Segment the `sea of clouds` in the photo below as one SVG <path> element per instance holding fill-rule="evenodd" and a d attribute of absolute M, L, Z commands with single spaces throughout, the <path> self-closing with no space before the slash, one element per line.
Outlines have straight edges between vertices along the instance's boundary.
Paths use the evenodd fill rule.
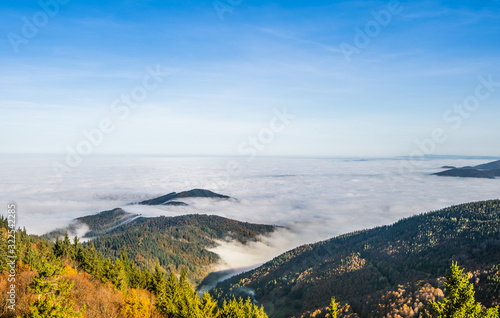
<path fill-rule="evenodd" d="M 286 227 L 257 242 L 245 245 L 235 242 L 222 242 L 212 250 L 220 255 L 222 260 L 217 269 L 246 268 L 258 265 L 296 246 L 329 238 L 340 234 L 395 222 L 401 218 L 466 202 L 500 198 L 500 179 L 472 179 L 433 176 L 444 165 L 463 166 L 484 163 L 490 160 L 448 159 L 430 159 L 412 163 L 412 169 L 400 169 L 403 159 L 379 159 L 369 160 L 320 158 L 314 159 L 292 158 L 258 158 L 248 163 L 245 158 L 159 157 L 116 156 L 90 157 L 60 179 L 51 167 L 52 162 L 61 158 L 48 156 L 1 156 L 2 177 L 0 183 L 0 203 L 6 212 L 8 203 L 15 202 L 18 208 L 18 226 L 26 228 L 29 233 L 41 234 L 67 225 L 75 218 L 118 207 L 130 212 L 152 217 L 161 215 L 172 216 L 187 214 L 213 214 L 248 222 L 280 225 Z M 232 197 L 236 200 L 186 199 L 189 207 L 127 205 L 128 203 L 156 197 L 172 192 L 189 190 L 195 188 L 203 188 Z M 231 160 L 236 160 L 241 168 L 239 174 L 228 174 L 226 167 Z"/>

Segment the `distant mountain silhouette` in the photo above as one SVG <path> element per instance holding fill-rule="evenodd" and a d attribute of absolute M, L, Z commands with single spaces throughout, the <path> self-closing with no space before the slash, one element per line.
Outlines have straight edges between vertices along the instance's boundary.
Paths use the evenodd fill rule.
<path fill-rule="evenodd" d="M 500 169 L 500 160 L 492 162 L 489 163 L 476 166 L 474 168 L 482 170 L 496 170 Z"/>
<path fill-rule="evenodd" d="M 92 215 L 76 218 L 66 227 L 58 229 L 43 235 L 45 237 L 54 241 L 58 237 L 62 237 L 66 232 L 74 236 L 78 234 L 86 238 L 93 238 L 101 236 L 110 232 L 118 227 L 137 221 L 142 215 L 127 212 L 121 208 L 114 209 L 105 211 Z M 210 198 L 224 200 L 232 199 L 230 196 L 218 194 L 208 190 L 200 189 L 193 189 L 188 191 L 184 191 L 179 193 L 173 192 L 163 196 L 152 199 L 134 203 L 130 203 L 127 205 L 156 205 L 179 206 L 188 206 L 186 202 L 177 201 L 174 199 L 193 198 Z M 87 231 L 82 234 L 82 225 L 88 227 Z"/>
<path fill-rule="evenodd" d="M 445 169 L 456 169 L 456 167 L 454 166 L 449 166 L 445 165 L 447 166 L 443 166 L 440 168 Z"/>
<path fill-rule="evenodd" d="M 180 192 L 181 193 L 173 192 L 166 195 L 151 199 L 140 202 L 133 204 L 146 205 L 165 205 L 184 206 L 189 205 L 183 202 L 172 201 L 176 199 L 191 198 L 213 198 L 218 199 L 227 200 L 231 198 L 230 196 L 223 195 L 213 192 L 209 190 L 201 189 L 192 189 L 192 190 Z"/>
<path fill-rule="evenodd" d="M 471 167 L 470 166 L 458 168 L 453 168 L 438 173 L 434 173 L 434 175 L 443 176 L 453 177 L 476 178 L 480 178 L 495 179 L 495 177 L 500 176 L 500 160 L 496 161 Z M 442 168 L 450 168 L 446 166 Z"/>

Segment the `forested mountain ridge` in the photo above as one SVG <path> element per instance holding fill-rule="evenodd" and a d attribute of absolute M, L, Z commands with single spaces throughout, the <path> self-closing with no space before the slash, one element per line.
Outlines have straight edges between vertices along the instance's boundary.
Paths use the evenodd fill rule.
<path fill-rule="evenodd" d="M 189 279 L 196 283 L 201 282 L 219 260 L 219 256 L 207 249 L 216 246 L 216 240 L 235 240 L 244 244 L 250 241 L 257 241 L 261 235 L 268 235 L 278 227 L 270 225 L 263 225 L 247 223 L 212 215 L 185 215 L 173 217 L 157 217 L 149 218 L 130 213 L 121 208 L 117 208 L 95 214 L 77 218 L 68 227 L 55 230 L 43 236 L 54 241 L 68 233 L 71 238 L 77 234 L 91 240 L 97 251 L 114 260 L 119 257 L 121 249 L 125 248 L 136 264 L 142 268 L 153 269 L 157 263 L 163 270 L 179 272 L 182 267 L 186 269 Z M 137 203 L 129 204 L 148 205 L 187 205 L 180 201 L 173 201 L 188 198 L 207 198 L 215 200 L 228 200 L 232 197 L 201 189 L 193 189 L 188 191 L 176 192 Z M 81 235 L 82 230 L 87 233 Z"/>
<path fill-rule="evenodd" d="M 100 212 L 96 214 L 80 217 L 73 220 L 67 227 L 58 229 L 42 236 L 54 240 L 58 237 L 62 237 L 67 232 L 72 236 L 77 234 L 82 235 L 79 231 L 84 226 L 88 226 L 88 231 L 82 236 L 86 238 L 92 238 L 103 235 L 119 226 L 133 221 L 141 215 L 127 212 L 121 208 L 114 209 Z M 229 196 L 220 194 L 204 189 L 193 189 L 188 191 L 174 192 L 162 196 L 138 202 L 129 203 L 128 205 L 160 205 L 187 206 L 188 204 L 184 202 L 174 200 L 190 198 L 208 198 L 216 200 L 226 200 L 233 199 Z"/>
<path fill-rule="evenodd" d="M 136 219 L 139 215 L 127 212 L 120 208 L 116 208 L 111 210 L 105 211 L 95 214 L 77 218 L 72 221 L 67 227 L 54 230 L 41 236 L 53 240 L 63 237 L 67 233 L 71 236 L 75 236 L 82 227 L 86 227 L 85 233 L 81 234 L 83 238 L 92 238 L 103 235 L 123 224 L 131 222 Z"/>
<path fill-rule="evenodd" d="M 193 282 L 198 283 L 210 272 L 212 268 L 219 260 L 219 256 L 207 249 L 216 246 L 216 240 L 235 240 L 244 244 L 250 241 L 257 241 L 261 235 L 267 235 L 275 230 L 277 226 L 247 223 L 212 215 L 187 215 L 172 217 L 162 217 L 148 218 L 128 213 L 119 208 L 89 216 L 78 218 L 72 226 L 76 227 L 84 225 L 88 226 L 90 230 L 85 237 L 93 237 L 92 242 L 98 252 L 114 260 L 118 258 L 122 248 L 125 248 L 129 256 L 141 268 L 153 269 L 157 263 L 165 270 L 179 272 L 181 268 L 185 268 L 189 277 Z M 49 238 L 54 239 L 64 235 L 66 229 L 61 229 L 45 235 Z"/>
<path fill-rule="evenodd" d="M 114 208 L 116 209 L 101 212 L 97 214 L 76 218 L 75 221 L 79 223 L 82 223 L 88 226 L 90 231 L 86 236 L 88 237 L 99 236 L 128 221 L 130 221 L 139 215 L 127 212 L 120 208 Z"/>
<path fill-rule="evenodd" d="M 231 198 L 231 197 L 213 192 L 209 190 L 201 189 L 192 189 L 192 190 L 180 192 L 181 193 L 173 192 L 166 195 L 151 199 L 142 201 L 134 204 L 145 205 L 187 205 L 185 202 L 173 201 L 177 199 L 192 198 L 210 198 L 214 199 L 227 200 Z"/>
<path fill-rule="evenodd" d="M 260 235 L 268 235 L 277 228 L 271 225 L 260 225 L 237 221 L 213 215 L 186 215 L 175 217 L 139 218 L 132 222 L 116 228 L 105 235 L 92 240 L 95 248 L 104 255 L 113 259 L 119 256 L 121 248 L 125 248 L 130 256 L 139 266 L 152 269 L 157 262 L 165 270 L 178 272 L 182 268 L 186 268 L 189 278 L 198 283 L 210 272 L 212 268 L 219 260 L 219 256 L 206 248 L 216 247 L 216 240 L 236 240 L 244 244 L 250 241 L 257 241 Z"/>
<path fill-rule="evenodd" d="M 495 200 L 460 205 L 407 218 L 393 224 L 343 235 L 329 240 L 296 248 L 249 272 L 241 274 L 219 284 L 212 294 L 220 300 L 229 295 L 245 295 L 248 290 L 254 291 L 256 300 L 264 305 L 270 317 L 311 317 L 324 314 L 332 296 L 342 303 L 344 312 L 342 317 L 419 317 L 419 308 L 428 301 L 441 296 L 440 283 L 452 260 L 456 260 L 467 269 L 476 273 L 475 281 L 478 292 L 476 296 L 486 305 L 498 304 L 500 297 L 499 263 L 500 259 L 500 201 Z"/>

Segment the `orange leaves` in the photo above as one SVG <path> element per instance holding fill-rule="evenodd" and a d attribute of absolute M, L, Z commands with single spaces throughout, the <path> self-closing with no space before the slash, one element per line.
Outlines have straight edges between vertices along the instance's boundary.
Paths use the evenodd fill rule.
<path fill-rule="evenodd" d="M 77 270 L 72 268 L 72 267 L 67 264 L 64 267 L 64 274 L 68 276 L 74 276 L 78 274 Z"/>

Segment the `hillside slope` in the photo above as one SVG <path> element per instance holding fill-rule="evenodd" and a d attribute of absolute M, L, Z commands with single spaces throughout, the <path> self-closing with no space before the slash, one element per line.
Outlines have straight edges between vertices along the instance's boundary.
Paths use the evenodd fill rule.
<path fill-rule="evenodd" d="M 158 262 L 164 270 L 178 272 L 185 266 L 190 278 L 197 283 L 204 277 L 219 260 L 218 255 L 206 249 L 215 246 L 215 240 L 236 240 L 242 243 L 258 240 L 259 236 L 269 234 L 275 230 L 276 226 L 254 224 L 237 221 L 217 216 L 199 215 L 189 215 L 173 217 L 165 217 L 147 218 L 128 214 L 124 216 L 115 209 L 113 213 L 117 214 L 121 223 L 110 228 L 108 226 L 117 222 L 109 220 L 110 211 L 78 219 L 88 225 L 92 231 L 88 234 L 97 234 L 92 242 L 98 252 L 112 259 L 118 258 L 123 247 L 136 264 L 144 268 L 153 269 Z M 109 224 L 105 227 L 106 231 L 102 231 L 103 224 Z"/>
<path fill-rule="evenodd" d="M 115 228 L 135 220 L 139 215 L 127 212 L 120 208 L 116 208 L 112 210 L 104 211 L 99 213 L 74 219 L 67 227 L 57 229 L 43 235 L 42 236 L 53 241 L 64 236 L 67 232 L 70 237 L 79 236 L 83 238 L 92 238 L 104 235 Z"/>
<path fill-rule="evenodd" d="M 264 305 L 270 317 L 301 317 L 318 314 L 324 314 L 332 296 L 342 303 L 346 312 L 342 317 L 393 317 L 396 313 L 401 317 L 418 317 L 418 307 L 427 301 L 442 295 L 439 278 L 443 276 L 453 260 L 477 274 L 478 298 L 487 305 L 498 304 L 500 289 L 498 265 L 500 261 L 500 201 L 496 200 L 461 205 L 404 219 L 392 225 L 352 233 L 314 244 L 302 246 L 281 255 L 257 269 L 241 274 L 219 284 L 211 293 L 220 300 L 229 295 L 247 294 L 255 291 L 255 299 Z"/>

